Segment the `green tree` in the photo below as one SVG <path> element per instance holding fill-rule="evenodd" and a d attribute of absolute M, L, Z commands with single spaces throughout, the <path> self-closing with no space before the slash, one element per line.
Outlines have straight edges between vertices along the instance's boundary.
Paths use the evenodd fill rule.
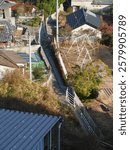
<path fill-rule="evenodd" d="M 35 17 L 26 22 L 23 22 L 23 24 L 34 27 L 38 27 L 39 26 L 41 21 L 40 17 L 36 16 L 38 17 Z"/>
<path fill-rule="evenodd" d="M 103 21 L 101 25 L 100 29 L 102 32 L 102 38 L 101 43 L 111 47 L 113 46 L 113 28 L 111 24 L 110 26 L 107 22 Z"/>
<path fill-rule="evenodd" d="M 66 12 L 68 13 L 72 13 L 73 12 L 73 8 L 72 7 L 68 7 L 70 8 L 67 8 Z"/>
<path fill-rule="evenodd" d="M 44 10 L 44 14 L 45 18 L 47 17 L 56 11 L 56 0 L 37 0 L 36 2 L 36 6 L 37 6 L 39 10 Z M 66 0 L 59 0 L 59 5 L 65 1 Z"/>
<path fill-rule="evenodd" d="M 45 71 L 43 67 L 41 66 L 37 66 L 33 68 L 33 72 L 32 72 L 35 79 L 43 79 L 45 76 Z"/>
<path fill-rule="evenodd" d="M 89 98 L 93 98 L 97 97 L 98 93 L 98 88 L 99 84 L 101 81 L 101 72 L 102 72 L 100 68 L 100 65 L 96 64 L 93 62 L 89 64 L 82 70 L 79 68 L 74 69 L 74 73 L 69 77 L 69 81 L 71 85 L 75 87 L 76 92 L 81 99 L 83 100 Z"/>

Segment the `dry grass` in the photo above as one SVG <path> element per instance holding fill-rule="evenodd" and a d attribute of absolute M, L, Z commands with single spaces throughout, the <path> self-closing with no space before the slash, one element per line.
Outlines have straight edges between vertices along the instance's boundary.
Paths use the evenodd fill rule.
<path fill-rule="evenodd" d="M 19 70 L 16 70 L 16 71 L 9 73 L 6 74 L 5 78 L 1 81 L 0 82 L 0 108 L 4 108 L 9 109 L 22 111 L 27 112 L 32 112 L 36 113 L 43 114 L 59 115 L 63 117 L 64 121 L 62 129 L 62 138 L 61 136 L 62 142 L 61 140 L 62 149 L 64 150 L 68 149 L 72 150 L 74 146 L 75 145 L 80 145 L 79 143 L 82 143 L 87 144 L 82 141 L 85 137 L 82 131 L 78 122 L 74 116 L 73 113 L 68 106 L 65 105 L 60 103 L 57 99 L 55 95 L 50 90 L 46 88 L 41 86 L 42 84 L 29 81 L 26 77 L 23 76 Z M 80 142 L 76 144 L 75 144 L 74 144 L 77 139 Z"/>
<path fill-rule="evenodd" d="M 93 138 L 94 137 L 86 137 L 81 128 L 78 122 L 70 108 L 64 104 L 61 104 L 57 99 L 57 98 L 53 92 L 48 89 L 44 87 L 42 87 L 42 84 L 29 81 L 25 76 L 24 78 L 20 71 L 17 70 L 11 73 L 8 73 L 2 81 L 0 81 L 0 108 L 3 108 L 17 110 L 27 112 L 32 112 L 42 114 L 48 114 L 62 116 L 64 120 L 61 132 L 61 149 L 64 150 L 81 150 L 79 149 L 86 150 L 100 150 L 96 142 Z"/>

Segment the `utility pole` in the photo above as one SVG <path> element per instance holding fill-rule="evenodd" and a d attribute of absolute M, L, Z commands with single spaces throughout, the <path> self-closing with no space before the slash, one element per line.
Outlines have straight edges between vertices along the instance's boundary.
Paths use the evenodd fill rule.
<path fill-rule="evenodd" d="M 58 13 L 59 13 L 58 10 L 58 0 L 56 0 L 56 38 L 57 48 L 59 48 L 59 30 L 58 17 L 59 16 Z"/>
<path fill-rule="evenodd" d="M 31 82 L 32 80 L 32 66 L 31 53 L 31 36 L 30 31 L 28 31 L 29 39 L 29 75 Z"/>

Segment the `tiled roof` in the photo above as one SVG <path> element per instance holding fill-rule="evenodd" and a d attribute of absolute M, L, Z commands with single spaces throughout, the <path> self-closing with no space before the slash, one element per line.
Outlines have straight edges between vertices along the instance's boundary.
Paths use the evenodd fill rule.
<path fill-rule="evenodd" d="M 43 147 L 44 143 L 43 139 L 45 136 L 52 128 L 57 123 L 61 121 L 61 117 L 53 116 L 41 115 L 30 113 L 26 113 L 17 111 L 13 111 L 2 109 L 0 109 L 0 149 L 3 150 L 41 150 L 45 149 Z"/>
<path fill-rule="evenodd" d="M 113 4 L 113 0 L 93 0 L 93 4 L 100 5 L 112 5 Z"/>
<path fill-rule="evenodd" d="M 0 27 L 4 26 L 3 27 L 3 29 L 0 29 L 0 42 L 7 42 L 12 40 L 12 35 L 14 28 L 15 27 L 11 25 L 13 24 L 9 23 L 11 22 L 5 19 L 0 19 Z"/>
<path fill-rule="evenodd" d="M 4 1 L 5 0 L 0 0 L 0 5 L 2 5 Z"/>
<path fill-rule="evenodd" d="M 25 64 L 27 62 L 23 59 L 19 56 L 19 54 L 18 56 L 16 52 L 8 50 L 0 50 L 0 56 L 2 56 L 10 61 L 15 64 L 21 63 Z"/>
<path fill-rule="evenodd" d="M 19 67 L 11 61 L 7 59 L 7 58 L 0 55 L 0 65 L 14 68 L 15 68 Z"/>
<path fill-rule="evenodd" d="M 0 0 L 0 9 L 5 9 L 5 8 L 14 6 L 14 5 L 17 3 L 13 2 L 6 0 L 2 0 L 4 1 Z"/>
<path fill-rule="evenodd" d="M 81 9 L 73 13 L 71 13 L 71 14 L 67 16 L 67 22 L 70 26 L 71 27 L 74 29 L 79 27 L 85 24 L 89 25 L 90 26 L 95 28 L 99 28 L 101 22 L 99 17 L 95 14 L 88 10 L 84 9 Z"/>

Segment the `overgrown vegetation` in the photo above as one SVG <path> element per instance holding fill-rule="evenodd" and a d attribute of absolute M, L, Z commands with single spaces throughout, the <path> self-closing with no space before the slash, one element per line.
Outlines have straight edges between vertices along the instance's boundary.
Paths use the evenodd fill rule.
<path fill-rule="evenodd" d="M 64 121 L 62 128 L 61 146 L 63 150 L 69 149 L 68 150 L 74 149 L 77 150 L 80 145 L 80 144 L 84 146 L 83 150 L 86 150 L 86 138 L 83 133 L 78 122 L 77 121 L 69 107 L 63 104 L 59 103 L 56 96 L 55 97 L 54 92 L 45 87 L 42 87 L 40 83 L 31 82 L 27 77 L 22 75 L 21 71 L 17 70 L 13 72 L 9 72 L 6 74 L 3 80 L 0 81 L 0 108 L 3 108 L 17 110 L 27 112 L 32 112 L 36 113 L 45 114 L 59 115 L 63 117 Z M 78 143 L 74 143 L 77 139 Z"/>
<path fill-rule="evenodd" d="M 35 66 L 33 69 L 32 74 L 33 72 L 34 79 L 44 79 L 46 74 L 45 72 L 45 68 L 42 66 Z"/>
<path fill-rule="evenodd" d="M 41 21 L 40 17 L 36 16 L 38 17 L 35 17 L 25 22 L 23 22 L 23 24 L 28 26 L 37 27 L 39 26 Z"/>
<path fill-rule="evenodd" d="M 102 32 L 102 38 L 101 43 L 107 45 L 105 46 L 109 46 L 112 47 L 113 45 L 113 29 L 112 25 L 108 25 L 108 23 L 104 22 L 103 22 L 100 28 L 100 29 Z"/>
<path fill-rule="evenodd" d="M 68 13 L 64 11 L 60 11 L 59 14 L 59 27 L 60 25 L 59 32 L 60 36 L 70 36 L 71 34 L 72 28 L 67 24 L 66 17 L 69 13 Z"/>
<path fill-rule="evenodd" d="M 21 71 L 17 70 L 18 71 L 14 71 L 6 74 L 4 78 L 0 83 L 0 96 L 9 97 L 16 97 L 20 99 L 23 99 L 24 101 L 34 103 L 34 104 L 40 102 L 47 100 L 49 97 L 48 91 L 47 88 L 43 87 L 40 87 L 42 86 L 34 82 L 30 82 L 26 77 L 22 75 Z"/>
<path fill-rule="evenodd" d="M 49 15 L 54 13 L 55 11 L 56 13 L 56 0 L 37 0 L 36 3 L 37 8 L 40 10 L 44 10 L 44 14 L 45 18 L 49 16 Z M 65 1 L 66 0 L 59 0 L 59 5 Z"/>
<path fill-rule="evenodd" d="M 87 66 L 83 69 L 82 70 L 79 68 L 78 67 L 74 69 L 74 73 L 69 76 L 69 80 L 70 84 L 72 84 L 74 87 L 76 91 L 76 92 L 80 98 L 80 99 L 84 100 L 97 97 L 98 95 L 98 87 L 101 82 L 103 77 L 108 75 L 110 74 L 108 67 L 103 64 L 100 60 L 92 62 L 90 64 L 86 65 Z"/>
<path fill-rule="evenodd" d="M 66 12 L 68 13 L 72 13 L 73 11 L 73 7 L 68 7 L 70 8 L 67 8 Z"/>

